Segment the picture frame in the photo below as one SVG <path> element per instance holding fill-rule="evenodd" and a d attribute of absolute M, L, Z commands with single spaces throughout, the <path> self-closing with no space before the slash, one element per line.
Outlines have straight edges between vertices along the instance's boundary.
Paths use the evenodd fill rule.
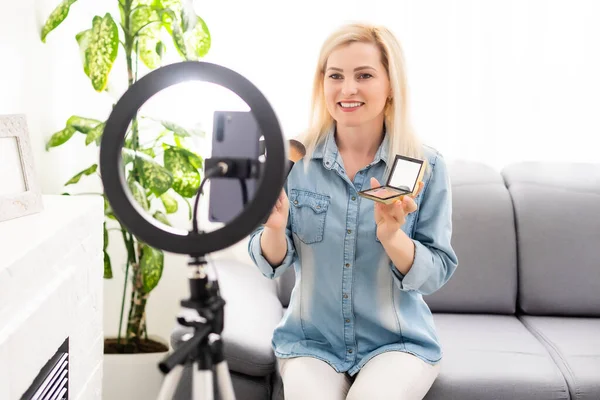
<path fill-rule="evenodd" d="M 24 114 L 11 114 L 7 115 L 0 115 L 0 222 L 9 220 L 37 213 L 43 211 L 43 205 L 41 191 L 34 167 L 34 160 L 26 118 Z"/>
<path fill-rule="evenodd" d="M 404 195 L 415 196 L 418 191 L 420 181 L 422 181 L 427 165 L 427 161 L 399 155 L 396 155 L 391 171 L 384 185 L 378 187 L 366 189 L 359 192 L 359 196 L 375 201 L 386 204 L 390 204 L 401 199 Z"/>

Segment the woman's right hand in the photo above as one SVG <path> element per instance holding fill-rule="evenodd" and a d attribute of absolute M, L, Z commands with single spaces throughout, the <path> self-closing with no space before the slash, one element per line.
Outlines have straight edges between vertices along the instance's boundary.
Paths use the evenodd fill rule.
<path fill-rule="evenodd" d="M 280 194 L 275 205 L 272 209 L 271 213 L 264 226 L 273 230 L 278 231 L 283 231 L 287 225 L 289 208 L 289 201 L 284 189 L 283 188 Z"/>

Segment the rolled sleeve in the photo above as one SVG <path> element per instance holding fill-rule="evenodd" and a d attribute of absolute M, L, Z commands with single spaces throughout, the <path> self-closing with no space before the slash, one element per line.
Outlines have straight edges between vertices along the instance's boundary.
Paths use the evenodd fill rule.
<path fill-rule="evenodd" d="M 455 271 L 458 265 L 457 257 L 451 245 L 452 227 L 452 201 L 451 186 L 447 169 L 444 159 L 439 154 L 432 166 L 431 177 L 429 183 L 425 189 L 418 213 L 412 240 L 415 247 L 415 253 L 413 263 L 406 275 L 401 274 L 394 265 L 391 265 L 396 285 L 400 290 L 409 291 L 416 291 L 425 295 L 431 294 L 438 290 L 448 281 Z"/>
<path fill-rule="evenodd" d="M 295 249 L 293 242 L 291 238 L 289 229 L 286 229 L 287 252 L 281 264 L 277 266 L 273 266 L 267 261 L 262 252 L 260 241 L 264 228 L 261 227 L 253 233 L 249 241 L 249 255 L 264 276 L 270 279 L 276 278 L 283 274 L 294 261 Z"/>

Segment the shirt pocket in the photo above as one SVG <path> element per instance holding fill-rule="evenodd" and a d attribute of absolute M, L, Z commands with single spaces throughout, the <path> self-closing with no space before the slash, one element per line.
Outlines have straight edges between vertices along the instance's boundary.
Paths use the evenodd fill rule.
<path fill-rule="evenodd" d="M 292 231 L 303 243 L 310 244 L 320 242 L 323 240 L 327 212 L 330 204 L 330 198 L 329 196 L 305 190 L 295 189 L 290 189 L 291 226 Z"/>

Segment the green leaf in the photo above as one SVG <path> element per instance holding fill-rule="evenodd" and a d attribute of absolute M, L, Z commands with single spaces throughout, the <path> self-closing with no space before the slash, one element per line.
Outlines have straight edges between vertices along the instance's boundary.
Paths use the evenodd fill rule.
<path fill-rule="evenodd" d="M 104 276 L 103 274 L 104 279 L 112 279 L 113 277 L 111 262 L 109 254 L 105 251 L 104 252 Z"/>
<path fill-rule="evenodd" d="M 82 176 L 88 176 L 96 172 L 98 166 L 97 164 L 93 164 L 93 165 L 80 172 L 74 176 L 67 182 L 66 181 L 65 186 L 78 183 Z"/>
<path fill-rule="evenodd" d="M 117 56 L 119 40 L 117 25 L 110 14 L 106 13 L 104 17 L 94 16 L 93 21 L 92 35 L 86 52 L 86 56 L 88 61 L 89 75 L 92 85 L 97 92 L 102 92 L 106 88 L 110 71 Z"/>
<path fill-rule="evenodd" d="M 182 149 L 171 147 L 164 151 L 164 165 L 172 174 L 174 179 L 173 188 L 181 196 L 190 198 L 194 196 L 200 184 L 200 175 L 198 171 L 188 160 L 187 156 L 178 150 Z"/>
<path fill-rule="evenodd" d="M 167 225 L 171 226 L 171 224 L 167 218 L 165 214 L 160 211 L 156 211 L 153 215 L 154 218 L 159 221 Z"/>
<path fill-rule="evenodd" d="M 128 185 L 134 198 L 138 204 L 140 204 L 144 210 L 148 211 L 150 207 L 145 191 L 144 187 L 138 182 L 133 179 L 128 179 Z M 130 177 L 133 175 L 131 173 Z"/>
<path fill-rule="evenodd" d="M 62 130 L 53 134 L 46 145 L 46 150 L 48 150 L 52 147 L 56 147 L 61 145 L 68 141 L 73 135 L 76 131 L 74 127 L 68 126 Z"/>
<path fill-rule="evenodd" d="M 67 16 L 69 12 L 71 5 L 78 0 L 63 0 L 51 13 L 42 28 L 41 33 L 41 40 L 44 44 L 46 41 L 46 36 L 63 22 Z"/>
<path fill-rule="evenodd" d="M 110 279 L 113 277 L 111 265 L 111 261 L 109 255 L 106 251 L 109 243 L 109 240 L 108 231 L 106 227 L 106 222 L 103 223 L 104 239 L 103 251 L 104 253 L 104 278 L 106 279 Z"/>
<path fill-rule="evenodd" d="M 186 40 L 188 58 L 191 59 L 193 54 L 197 59 L 204 57 L 208 52 L 211 46 L 211 37 L 209 29 L 202 18 L 197 17 L 197 23 L 193 29 L 185 34 L 185 42 Z"/>
<path fill-rule="evenodd" d="M 178 208 L 178 204 L 176 200 L 168 194 L 166 193 L 165 193 L 160 196 L 160 198 L 164 206 L 167 213 L 169 214 L 177 212 Z"/>
<path fill-rule="evenodd" d="M 143 283 L 143 290 L 145 294 L 150 293 L 158 284 L 161 278 L 164 264 L 164 253 L 160 250 L 156 249 L 144 244 L 142 247 L 142 255 L 140 261 L 140 270 Z"/>
<path fill-rule="evenodd" d="M 92 37 L 92 29 L 88 29 L 77 34 L 76 36 L 76 40 L 79 46 L 81 62 L 82 62 L 85 74 L 89 77 L 89 67 L 88 50 Z"/>
<path fill-rule="evenodd" d="M 142 153 L 138 153 L 138 157 L 136 159 L 136 165 L 141 174 L 140 180 L 143 186 L 149 189 L 157 196 L 159 196 L 166 192 L 173 184 L 174 180 L 171 172 L 148 156 Z M 143 154 L 143 158 L 139 156 Z"/>
<path fill-rule="evenodd" d="M 103 123 L 98 120 L 72 115 L 67 121 L 67 126 L 71 126 L 81 133 L 87 134 L 100 124 Z"/>
<path fill-rule="evenodd" d="M 86 146 L 90 144 L 95 141 L 97 145 L 99 145 L 101 140 L 102 134 L 104 133 L 105 123 L 100 123 L 91 130 L 87 135 L 85 142 Z"/>
<path fill-rule="evenodd" d="M 103 196 L 104 198 L 104 215 L 108 218 L 113 220 L 117 220 L 111 207 L 110 204 L 105 196 Z"/>

